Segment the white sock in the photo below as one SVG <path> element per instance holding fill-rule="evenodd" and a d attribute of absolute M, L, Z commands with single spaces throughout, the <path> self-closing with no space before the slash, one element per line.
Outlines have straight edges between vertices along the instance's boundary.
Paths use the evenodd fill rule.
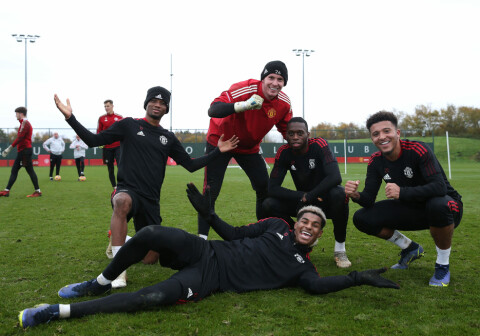
<path fill-rule="evenodd" d="M 125 241 L 126 242 L 132 238 L 131 236 L 127 235 Z"/>
<path fill-rule="evenodd" d="M 6 188 L 3 190 L 8 191 L 11 189 L 6 189 Z"/>
<path fill-rule="evenodd" d="M 334 251 L 337 252 L 346 252 L 345 246 L 345 242 L 341 243 L 340 243 L 336 241 L 335 240 L 335 244 Z"/>
<path fill-rule="evenodd" d="M 208 240 L 208 236 L 207 235 L 199 234 L 199 237 L 205 240 Z"/>
<path fill-rule="evenodd" d="M 449 258 L 451 250 L 451 248 L 445 249 L 443 250 L 437 247 L 436 248 L 437 252 L 437 256 L 436 263 L 440 264 L 441 265 L 449 265 Z"/>
<path fill-rule="evenodd" d="M 59 317 L 62 318 L 69 318 L 70 316 L 70 304 L 59 304 Z"/>
<path fill-rule="evenodd" d="M 41 190 L 40 189 L 36 189 L 37 192 L 41 192 Z"/>
<path fill-rule="evenodd" d="M 112 246 L 112 253 L 114 257 L 115 257 L 119 250 L 122 246 Z"/>
<path fill-rule="evenodd" d="M 395 230 L 392 236 L 388 239 L 387 240 L 393 243 L 402 249 L 402 250 L 408 247 L 412 241 L 412 240 L 407 237 L 401 233 L 399 231 Z"/>
<path fill-rule="evenodd" d="M 107 285 L 111 283 L 113 281 L 108 279 L 103 276 L 103 273 L 101 274 L 97 277 L 97 282 L 101 285 Z"/>

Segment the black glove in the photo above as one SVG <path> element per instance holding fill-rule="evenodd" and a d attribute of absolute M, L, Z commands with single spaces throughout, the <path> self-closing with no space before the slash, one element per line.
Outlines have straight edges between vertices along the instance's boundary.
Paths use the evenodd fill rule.
<path fill-rule="evenodd" d="M 189 200 L 192 205 L 195 209 L 203 218 L 208 219 L 211 217 L 211 206 L 210 187 L 208 186 L 206 187 L 204 196 L 201 194 L 197 188 L 193 183 L 188 183 L 186 192 Z"/>
<path fill-rule="evenodd" d="M 356 272 L 355 279 L 355 285 L 368 285 L 376 287 L 385 288 L 390 288 L 399 289 L 400 287 L 399 285 L 388 279 L 382 277 L 380 274 L 386 272 L 388 268 L 382 268 L 378 269 L 374 269 Z"/>

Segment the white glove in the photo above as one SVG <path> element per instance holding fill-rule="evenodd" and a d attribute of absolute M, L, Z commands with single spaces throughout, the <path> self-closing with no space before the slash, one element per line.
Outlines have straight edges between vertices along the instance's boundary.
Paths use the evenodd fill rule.
<path fill-rule="evenodd" d="M 234 109 L 236 113 L 245 112 L 243 111 L 249 110 L 260 109 L 264 100 L 263 98 L 258 95 L 254 94 L 248 100 L 241 102 L 236 102 L 234 105 Z"/>
<path fill-rule="evenodd" d="M 5 149 L 2 153 L 2 156 L 5 157 L 8 155 L 12 148 L 11 144 L 9 147 Z"/>

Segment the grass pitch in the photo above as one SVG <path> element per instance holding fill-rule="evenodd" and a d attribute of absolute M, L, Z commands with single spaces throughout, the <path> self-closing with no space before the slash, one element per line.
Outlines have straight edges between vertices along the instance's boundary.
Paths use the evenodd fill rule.
<path fill-rule="evenodd" d="M 108 263 L 105 253 L 111 210 L 109 198 L 111 190 L 106 167 L 86 167 L 87 182 L 77 182 L 75 167 L 61 167 L 62 182 L 48 181 L 48 168 L 36 168 L 44 197 L 33 199 L 24 197 L 34 191 L 26 171 L 21 170 L 9 198 L 0 198 L 0 335 L 305 335 L 478 335 L 480 328 L 479 316 L 480 288 L 479 206 L 480 164 L 469 161 L 452 164 L 452 184 L 463 196 L 465 210 L 462 222 L 455 232 L 451 257 L 452 281 L 448 288 L 433 288 L 428 286 L 436 257 L 435 246 L 427 231 L 406 232 L 409 237 L 422 244 L 426 251 L 425 257 L 413 263 L 409 270 L 390 270 L 384 275 L 400 284 L 401 290 L 380 289 L 363 286 L 321 296 L 313 296 L 297 288 L 239 294 L 222 292 L 197 303 L 167 307 L 156 310 L 131 314 L 107 314 L 57 321 L 25 331 L 18 326 L 18 311 L 42 303 L 67 303 L 86 300 L 62 300 L 57 295 L 58 289 L 67 284 L 90 279 L 98 275 Z M 188 181 L 202 186 L 202 170 L 192 174 L 180 167 L 168 167 L 161 200 L 163 224 L 196 233 L 196 213 L 189 203 L 185 191 Z M 228 170 L 216 208 L 219 215 L 234 226 L 255 222 L 255 195 L 243 170 L 233 168 Z M 352 264 L 351 271 L 394 265 L 398 260 L 398 249 L 392 244 L 359 232 L 350 221 L 347 234 L 347 251 Z M 346 274 L 350 271 L 336 268 L 333 259 L 334 242 L 331 222 L 328 221 L 322 239 L 310 256 L 322 276 Z M 128 270 L 129 286 L 119 291 L 134 291 L 167 278 L 173 271 L 157 266 L 138 264 Z M 365 179 L 366 164 L 349 164 L 347 176 L 341 170 L 343 179 Z M 0 168 L 0 187 L 4 188 L 10 173 L 10 168 Z M 359 206 L 350 202 L 350 217 Z M 129 234 L 134 235 L 133 225 L 129 224 Z M 210 239 L 219 238 L 211 231 Z"/>

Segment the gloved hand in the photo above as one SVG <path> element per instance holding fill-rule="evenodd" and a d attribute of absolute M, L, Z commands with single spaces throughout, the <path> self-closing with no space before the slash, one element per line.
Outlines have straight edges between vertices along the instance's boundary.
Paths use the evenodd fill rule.
<path fill-rule="evenodd" d="M 5 157 L 8 155 L 12 148 L 11 144 L 9 147 L 5 149 L 2 153 L 2 156 Z"/>
<path fill-rule="evenodd" d="M 247 110 L 260 109 L 264 100 L 263 98 L 258 95 L 254 94 L 248 100 L 241 102 L 236 102 L 234 105 L 234 109 L 236 113 L 238 113 L 243 112 Z"/>
<path fill-rule="evenodd" d="M 187 194 L 188 198 L 192 205 L 201 216 L 206 219 L 210 218 L 211 214 L 211 205 L 210 188 L 211 187 L 207 186 L 204 195 L 201 194 L 197 188 L 193 183 L 187 183 Z"/>
<path fill-rule="evenodd" d="M 100 146 L 98 146 L 99 149 L 103 149 L 104 147 L 104 145 Z"/>
<path fill-rule="evenodd" d="M 380 274 L 386 272 L 388 268 L 382 268 L 378 269 L 374 269 L 356 272 L 355 279 L 355 285 L 369 285 L 374 287 L 385 288 L 390 288 L 399 289 L 400 287 L 399 285 L 388 279 L 382 277 Z M 350 274 L 355 273 L 354 271 Z"/>

